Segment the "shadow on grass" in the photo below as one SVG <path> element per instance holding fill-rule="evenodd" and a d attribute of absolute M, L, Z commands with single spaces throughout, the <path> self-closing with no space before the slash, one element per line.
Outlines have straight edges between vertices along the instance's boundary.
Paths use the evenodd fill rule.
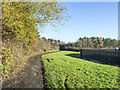
<path fill-rule="evenodd" d="M 68 56 L 80 59 L 80 54 L 66 54 L 66 56 Z"/>
<path fill-rule="evenodd" d="M 87 61 L 93 62 L 96 63 L 101 63 L 95 60 L 91 60 L 83 58 L 80 58 L 80 54 L 66 54 L 66 56 L 69 56 L 74 58 L 81 59 Z"/>
<path fill-rule="evenodd" d="M 80 54 L 67 54 L 64 56 L 69 56 L 75 58 L 80 59 L 87 61 L 88 61 L 101 64 L 113 66 L 115 66 L 120 67 L 118 65 L 110 64 L 111 63 L 106 63 L 99 61 L 91 59 L 81 58 L 80 58 Z"/>

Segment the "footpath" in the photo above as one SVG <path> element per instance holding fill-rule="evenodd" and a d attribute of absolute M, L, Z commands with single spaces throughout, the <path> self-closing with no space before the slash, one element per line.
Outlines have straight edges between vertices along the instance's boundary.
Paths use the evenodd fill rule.
<path fill-rule="evenodd" d="M 24 68 L 24 69 L 17 73 L 17 78 L 15 78 L 2 82 L 2 88 L 45 88 L 46 86 L 46 81 L 44 77 L 44 66 L 42 60 L 42 55 L 47 54 L 49 53 L 44 53 L 42 54 L 36 55 L 34 56 L 29 58 L 28 62 L 28 66 Z M 48 52 L 51 53 L 55 53 L 53 52 Z M 57 52 L 59 51 L 54 51 Z"/>

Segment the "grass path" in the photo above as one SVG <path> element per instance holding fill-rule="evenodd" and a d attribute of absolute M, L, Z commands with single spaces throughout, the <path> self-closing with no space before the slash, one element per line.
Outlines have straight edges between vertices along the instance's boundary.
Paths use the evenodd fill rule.
<path fill-rule="evenodd" d="M 63 51 L 59 52 L 48 54 L 42 56 L 43 61 L 45 70 L 45 78 L 47 81 L 47 87 L 50 88 L 118 88 L 118 67 L 106 65 L 96 63 L 84 60 L 79 58 L 80 57 L 80 53 L 78 52 L 66 51 Z"/>

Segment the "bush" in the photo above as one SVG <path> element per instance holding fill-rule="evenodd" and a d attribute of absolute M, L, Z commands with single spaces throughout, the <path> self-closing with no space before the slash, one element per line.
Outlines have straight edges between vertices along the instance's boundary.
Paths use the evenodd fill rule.
<path fill-rule="evenodd" d="M 2 70 L 1 70 L 0 74 L 5 75 L 5 76 L 9 74 L 10 69 L 11 59 L 13 56 L 10 49 L 8 48 L 6 48 L 2 47 L 2 59 L 0 65 L 0 66 Z"/>

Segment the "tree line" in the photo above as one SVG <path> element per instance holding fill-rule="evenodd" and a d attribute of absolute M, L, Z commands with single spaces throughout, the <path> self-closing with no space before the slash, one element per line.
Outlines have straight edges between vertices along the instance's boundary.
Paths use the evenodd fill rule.
<path fill-rule="evenodd" d="M 59 48 L 60 40 L 56 40 L 51 38 L 46 39 L 45 37 L 41 37 L 43 38 L 39 38 L 38 40 L 38 44 L 37 47 L 38 45 L 40 49 L 45 52 L 49 52 L 55 50 L 59 50 Z"/>
<path fill-rule="evenodd" d="M 96 37 L 92 37 L 88 38 L 89 37 L 82 37 L 84 38 L 80 37 L 76 42 L 68 42 L 66 45 L 65 43 L 60 45 L 64 46 L 62 47 L 69 48 L 77 49 L 86 48 L 106 48 L 111 49 L 117 47 L 118 47 L 118 40 L 109 38 Z"/>

